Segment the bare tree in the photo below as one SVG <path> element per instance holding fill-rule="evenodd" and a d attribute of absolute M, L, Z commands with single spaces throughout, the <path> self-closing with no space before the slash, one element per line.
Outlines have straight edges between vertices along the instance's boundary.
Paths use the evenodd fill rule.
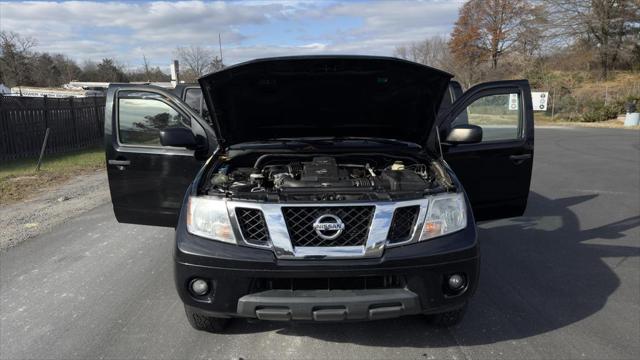
<path fill-rule="evenodd" d="M 151 69 L 148 60 L 144 54 L 143 55 L 143 69 L 146 80 L 144 81 L 150 81 L 151 75 Z"/>
<path fill-rule="evenodd" d="M 470 2 L 475 9 L 475 13 L 474 17 L 478 24 L 482 45 L 489 54 L 492 69 L 497 69 L 499 58 L 511 49 L 516 43 L 521 32 L 520 31 L 523 21 L 527 18 L 530 10 L 530 6 L 528 0 L 471 0 Z"/>
<path fill-rule="evenodd" d="M 181 63 L 184 67 L 192 72 L 195 76 L 200 77 L 206 73 L 211 60 L 214 56 L 212 51 L 199 46 L 191 46 L 187 47 L 178 47 L 176 50 L 176 54 Z"/>
<path fill-rule="evenodd" d="M 62 85 L 61 78 L 62 76 L 62 72 L 57 63 L 51 55 L 47 53 L 42 53 L 40 54 L 34 55 L 31 67 L 31 77 L 33 80 L 38 79 L 38 83 L 33 83 L 33 85 L 43 85 L 49 87 L 53 87 Z"/>
<path fill-rule="evenodd" d="M 162 71 L 159 66 L 152 66 L 149 61 L 147 57 L 143 54 L 143 63 L 141 67 L 136 69 L 130 69 L 126 71 L 126 75 L 129 81 L 136 82 L 142 81 L 143 82 L 164 82 L 170 80 L 170 76 Z"/>
<path fill-rule="evenodd" d="M 87 61 L 83 64 L 82 73 L 80 79 L 82 81 L 92 81 L 115 82 L 128 82 L 129 80 L 125 73 L 124 66 L 111 58 L 104 58 L 99 64 L 92 61 Z"/>
<path fill-rule="evenodd" d="M 544 0 L 550 16 L 550 22 L 554 29 L 555 36 L 564 38 L 568 43 L 591 44 L 596 53 L 602 78 L 607 78 L 610 70 L 614 67 L 619 58 L 625 51 L 632 52 L 637 46 L 638 33 L 640 29 L 640 3 L 636 0 Z"/>
<path fill-rule="evenodd" d="M 82 71 L 75 61 L 61 54 L 53 54 L 53 60 L 57 67 L 60 71 L 60 83 L 62 84 L 67 83 L 74 80 L 78 80 L 82 73 Z"/>
<path fill-rule="evenodd" d="M 448 45 L 448 39 L 444 36 L 433 36 L 419 42 L 415 42 L 395 47 L 394 56 L 404 59 L 439 68 L 445 68 L 448 58 L 450 57 Z"/>
<path fill-rule="evenodd" d="M 14 32 L 0 31 L 0 74 L 2 77 L 2 81 L 10 85 L 24 85 L 28 80 L 32 63 L 33 53 L 32 49 L 37 45 L 35 38 L 22 36 Z"/>
<path fill-rule="evenodd" d="M 544 7 L 540 5 L 536 5 L 528 8 L 520 20 L 520 25 L 517 31 L 516 42 L 513 50 L 517 53 L 530 58 L 540 54 L 551 46 L 545 46 L 549 41 L 547 12 Z"/>
<path fill-rule="evenodd" d="M 212 72 L 216 72 L 221 70 L 224 69 L 225 66 L 222 60 L 222 59 L 217 56 L 210 62 L 209 67 L 209 71 Z"/>
<path fill-rule="evenodd" d="M 410 45 L 402 44 L 404 45 L 399 45 L 395 47 L 393 54 L 394 57 L 400 58 L 405 60 L 409 60 L 413 61 L 409 56 L 409 51 L 408 49 Z"/>
<path fill-rule="evenodd" d="M 194 81 L 198 78 L 210 72 L 221 70 L 224 66 L 221 59 L 214 55 L 214 51 L 210 49 L 198 46 L 190 46 L 188 47 L 178 47 L 176 50 L 176 55 L 186 70 L 183 73 L 182 77 L 188 79 L 188 81 Z"/>

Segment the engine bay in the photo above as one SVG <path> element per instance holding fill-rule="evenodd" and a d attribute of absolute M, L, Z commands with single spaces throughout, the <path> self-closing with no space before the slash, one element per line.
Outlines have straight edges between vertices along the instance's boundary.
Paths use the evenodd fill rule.
<path fill-rule="evenodd" d="M 231 198 L 270 201 L 317 201 L 394 200 L 421 197 L 428 193 L 434 193 L 451 186 L 451 182 L 441 165 L 436 161 L 426 164 L 410 157 L 365 154 L 315 155 L 289 154 L 265 154 L 256 158 L 252 166 L 245 166 L 247 161 L 228 160 L 218 166 L 210 175 L 207 191 L 210 195 L 223 194 Z"/>

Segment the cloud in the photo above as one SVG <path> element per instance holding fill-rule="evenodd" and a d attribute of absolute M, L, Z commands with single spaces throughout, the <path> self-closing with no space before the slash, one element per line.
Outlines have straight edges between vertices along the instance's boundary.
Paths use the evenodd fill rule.
<path fill-rule="evenodd" d="M 342 51 L 359 51 L 378 54 L 390 54 L 396 46 L 409 42 L 422 40 L 430 36 L 449 34 L 457 17 L 458 9 L 461 5 L 461 1 L 393 1 L 377 2 L 370 3 L 354 2 L 335 5 L 314 13 L 316 17 L 325 18 L 357 15 L 362 21 L 362 25 L 347 30 L 339 29 L 333 34 L 329 35 L 333 42 L 329 49 L 333 48 Z"/>
<path fill-rule="evenodd" d="M 0 2 L 0 30 L 14 31 L 37 38 L 40 51 L 59 52 L 78 60 L 113 57 L 131 66 L 141 63 L 143 53 L 153 64 L 164 65 L 169 63 L 176 46 L 195 45 L 217 48 L 218 32 L 223 36 L 225 60 L 228 64 L 264 56 L 327 53 L 346 53 L 391 55 L 395 46 L 411 41 L 417 41 L 431 35 L 449 34 L 461 2 L 449 1 L 382 1 L 341 3 L 330 1 L 321 2 L 305 1 L 272 2 L 264 1 L 205 2 L 201 1 L 105 2 L 70 1 L 66 2 Z"/>
<path fill-rule="evenodd" d="M 251 46 L 235 46 L 225 51 L 237 61 L 244 61 L 259 57 L 310 54 L 339 54 L 392 55 L 395 48 L 399 45 L 422 40 L 430 36 L 449 34 L 457 17 L 462 1 L 376 1 L 368 2 L 337 3 L 324 7 L 303 7 L 292 13 L 290 18 L 305 21 L 328 21 L 338 18 L 358 18 L 356 26 L 338 26 L 319 33 L 305 34 L 302 38 L 308 42 L 298 45 L 285 45 L 274 43 Z"/>

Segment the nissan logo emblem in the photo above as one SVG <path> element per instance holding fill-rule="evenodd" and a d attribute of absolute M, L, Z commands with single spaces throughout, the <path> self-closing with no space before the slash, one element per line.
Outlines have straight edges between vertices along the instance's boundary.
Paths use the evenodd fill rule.
<path fill-rule="evenodd" d="M 329 214 L 325 214 L 317 218 L 313 224 L 313 228 L 319 237 L 325 240 L 332 240 L 338 238 L 346 227 L 340 218 L 334 215 Z"/>

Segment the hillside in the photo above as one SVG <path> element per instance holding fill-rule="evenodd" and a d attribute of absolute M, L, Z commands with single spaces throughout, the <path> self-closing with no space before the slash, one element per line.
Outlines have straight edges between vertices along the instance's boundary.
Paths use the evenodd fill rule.
<path fill-rule="evenodd" d="M 609 121 L 625 113 L 625 104 L 633 102 L 640 108 L 640 72 L 619 71 L 612 74 L 608 80 L 604 81 L 600 80 L 591 73 L 582 71 L 552 71 L 542 76 L 529 78 L 533 89 L 541 91 L 548 91 L 550 96 L 547 113 L 536 113 L 536 121 L 556 121 L 587 122 L 591 123 Z"/>

